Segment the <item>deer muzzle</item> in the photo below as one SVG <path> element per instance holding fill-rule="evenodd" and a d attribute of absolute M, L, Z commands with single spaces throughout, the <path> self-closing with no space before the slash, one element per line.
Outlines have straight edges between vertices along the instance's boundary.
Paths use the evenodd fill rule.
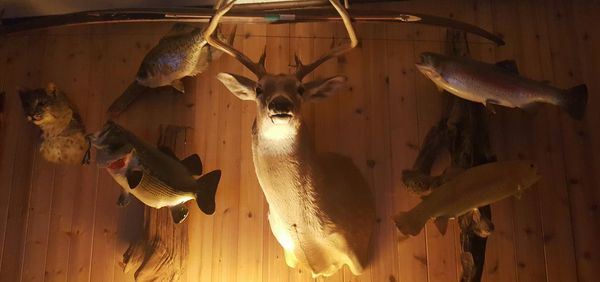
<path fill-rule="evenodd" d="M 269 116 L 271 120 L 274 124 L 281 124 L 286 123 L 294 116 L 292 111 L 294 107 L 292 101 L 282 96 L 278 96 L 271 100 L 268 105 Z"/>

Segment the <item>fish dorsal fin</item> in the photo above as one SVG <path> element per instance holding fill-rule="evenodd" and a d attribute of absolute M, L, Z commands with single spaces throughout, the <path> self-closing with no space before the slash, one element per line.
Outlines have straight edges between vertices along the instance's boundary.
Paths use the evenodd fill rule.
<path fill-rule="evenodd" d="M 439 232 L 443 235 L 445 235 L 447 230 L 449 218 L 444 216 L 440 217 L 437 217 L 434 222 L 435 226 L 438 228 Z"/>
<path fill-rule="evenodd" d="M 163 146 L 158 146 L 158 150 L 162 152 L 172 158 L 178 161 L 180 161 L 179 160 L 176 155 L 169 147 Z"/>
<path fill-rule="evenodd" d="M 172 28 L 160 39 L 161 43 L 163 40 L 188 34 L 196 30 L 196 27 L 194 27 L 184 23 L 177 23 L 172 26 Z"/>
<path fill-rule="evenodd" d="M 192 175 L 202 175 L 203 170 L 203 166 L 200 158 L 197 154 L 193 154 L 182 160 L 181 161 L 181 162 L 188 170 Z"/>
<path fill-rule="evenodd" d="M 130 189 L 132 189 L 132 190 L 138 187 L 139 183 L 140 184 L 143 177 L 143 172 L 138 170 L 128 170 L 126 173 L 126 178 Z"/>
<path fill-rule="evenodd" d="M 511 73 L 516 74 L 518 75 L 519 73 L 516 61 L 512 60 L 505 60 L 503 61 L 497 62 L 495 65 Z"/>

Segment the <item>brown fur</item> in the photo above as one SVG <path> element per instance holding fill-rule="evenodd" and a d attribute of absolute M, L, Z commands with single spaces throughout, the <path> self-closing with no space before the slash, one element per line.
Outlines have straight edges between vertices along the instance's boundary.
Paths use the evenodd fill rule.
<path fill-rule="evenodd" d="M 47 160 L 54 163 L 75 164 L 81 163 L 86 150 L 87 143 L 85 137 L 85 131 L 78 114 L 62 92 L 59 91 L 54 84 L 50 84 L 46 89 L 41 89 L 20 91 L 21 99 L 25 113 L 28 119 L 42 130 L 42 141 L 40 147 L 40 151 L 43 157 Z"/>

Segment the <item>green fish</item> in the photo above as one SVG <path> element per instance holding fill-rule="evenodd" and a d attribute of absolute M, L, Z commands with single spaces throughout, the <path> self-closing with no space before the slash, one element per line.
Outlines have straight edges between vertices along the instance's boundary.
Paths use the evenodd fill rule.
<path fill-rule="evenodd" d="M 396 227 L 404 234 L 413 236 L 419 234 L 428 220 L 434 218 L 436 225 L 442 234 L 445 234 L 449 218 L 457 217 L 466 213 L 471 210 L 499 201 L 513 195 L 520 197 L 521 193 L 536 183 L 540 178 L 536 167 L 531 161 L 508 161 L 489 163 L 471 168 L 457 175 L 447 182 L 435 189 L 429 194 L 422 197 L 422 201 L 411 210 L 399 213 L 395 218 Z"/>

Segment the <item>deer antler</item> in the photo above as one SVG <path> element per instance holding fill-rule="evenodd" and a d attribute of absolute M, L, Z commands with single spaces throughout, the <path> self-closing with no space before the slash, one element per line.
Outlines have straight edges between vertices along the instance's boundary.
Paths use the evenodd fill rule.
<path fill-rule="evenodd" d="M 358 40 L 355 33 L 350 17 L 346 9 L 336 0 L 329 0 L 330 2 L 338 12 L 342 19 L 347 31 L 351 41 L 349 46 L 340 46 L 336 48 L 331 50 L 312 63 L 308 65 L 303 65 L 298 56 L 295 54 L 295 60 L 297 65 L 296 76 L 300 81 L 307 75 L 323 63 L 330 59 L 341 55 L 355 48 L 358 44 Z"/>
<path fill-rule="evenodd" d="M 266 52 L 263 53 L 258 63 L 255 63 L 241 52 L 230 45 L 223 42 L 213 35 L 221 19 L 233 6 L 236 0 L 233 0 L 223 6 L 219 7 L 214 16 L 210 19 L 209 23 L 204 32 L 204 39 L 212 46 L 235 58 L 251 71 L 259 78 L 266 74 L 266 70 L 264 66 L 265 56 L 266 58 Z"/>

